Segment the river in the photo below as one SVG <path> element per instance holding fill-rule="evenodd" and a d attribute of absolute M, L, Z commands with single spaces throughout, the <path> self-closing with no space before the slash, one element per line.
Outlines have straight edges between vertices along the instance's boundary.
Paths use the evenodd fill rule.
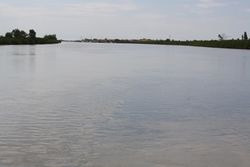
<path fill-rule="evenodd" d="M 250 52 L 246 50 L 237 50 L 176 46 L 112 44 L 63 43 L 56 45 L 12 46 L 0 46 L 0 167 L 7 167 L 170 167 L 250 167 Z"/>

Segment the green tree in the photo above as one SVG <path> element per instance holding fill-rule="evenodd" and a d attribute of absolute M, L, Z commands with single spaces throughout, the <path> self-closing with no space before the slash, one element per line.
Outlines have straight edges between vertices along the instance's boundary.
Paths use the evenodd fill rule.
<path fill-rule="evenodd" d="M 244 40 L 248 40 L 248 37 L 247 32 L 244 32 L 243 38 Z"/>
<path fill-rule="evenodd" d="M 25 31 L 21 30 L 20 33 L 20 37 L 23 38 L 27 38 L 28 35 Z"/>
<path fill-rule="evenodd" d="M 17 29 L 14 29 L 12 32 L 12 36 L 15 38 L 27 38 L 27 33 L 25 31 Z"/>
<path fill-rule="evenodd" d="M 5 35 L 6 38 L 12 38 L 13 37 L 11 32 L 7 32 Z"/>
<path fill-rule="evenodd" d="M 36 39 L 36 32 L 32 29 L 30 30 L 29 31 L 29 37 L 32 39 Z"/>
<path fill-rule="evenodd" d="M 21 31 L 18 29 L 14 29 L 12 32 L 12 36 L 15 38 L 20 38 L 21 36 Z"/>
<path fill-rule="evenodd" d="M 56 42 L 57 38 L 55 34 L 52 35 L 45 35 L 44 38 L 46 40 L 53 40 L 51 41 L 55 40 Z"/>

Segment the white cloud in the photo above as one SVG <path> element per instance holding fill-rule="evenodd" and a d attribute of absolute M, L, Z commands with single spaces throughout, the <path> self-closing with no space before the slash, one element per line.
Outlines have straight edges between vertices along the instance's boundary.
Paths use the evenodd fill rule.
<path fill-rule="evenodd" d="M 46 7 L 28 6 L 30 7 L 23 6 L 19 6 L 4 4 L 0 4 L 0 16 L 5 16 L 18 18 L 23 17 L 37 17 L 37 16 L 41 17 L 48 16 L 48 17 L 55 16 L 60 16 L 64 17 L 71 16 L 84 16 L 101 15 L 103 16 L 108 15 L 112 15 L 124 12 L 131 12 L 137 10 L 137 6 L 135 4 L 128 2 L 124 3 L 88 3 L 70 4 L 56 7 L 52 8 Z"/>
<path fill-rule="evenodd" d="M 226 4 L 220 1 L 216 0 L 199 0 L 199 2 L 197 4 L 198 7 L 203 8 L 212 8 L 219 7 L 227 5 Z"/>
<path fill-rule="evenodd" d="M 23 7 L 11 5 L 5 4 L 0 4 L 0 14 L 1 16 L 14 17 L 24 17 L 29 16 L 40 15 L 44 14 L 48 12 L 47 10 L 45 11 L 44 12 L 43 8 L 35 7 Z"/>
<path fill-rule="evenodd" d="M 110 15 L 125 12 L 129 12 L 137 10 L 137 8 L 134 4 L 130 3 L 124 3 L 120 4 L 120 3 L 115 4 L 103 3 L 82 3 L 84 4 L 80 4 L 66 5 L 63 10 L 63 13 L 70 15 L 80 16 L 85 15 Z"/>

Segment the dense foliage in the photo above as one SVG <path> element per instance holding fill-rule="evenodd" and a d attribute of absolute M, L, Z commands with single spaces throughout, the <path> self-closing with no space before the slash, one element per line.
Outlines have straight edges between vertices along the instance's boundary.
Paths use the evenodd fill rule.
<path fill-rule="evenodd" d="M 25 31 L 17 29 L 15 29 L 11 32 L 8 32 L 4 35 L 6 36 L 0 36 L 0 45 L 13 45 L 30 44 L 51 44 L 58 43 L 62 42 L 58 40 L 56 36 L 57 35 L 46 35 L 42 38 L 40 37 L 36 37 L 36 33 L 35 30 L 29 30 L 29 33 L 26 33 Z"/>

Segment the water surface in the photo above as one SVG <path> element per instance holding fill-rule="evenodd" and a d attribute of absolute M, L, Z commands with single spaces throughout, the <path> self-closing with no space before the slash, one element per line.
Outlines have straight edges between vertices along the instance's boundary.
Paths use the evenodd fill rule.
<path fill-rule="evenodd" d="M 58 45 L 16 46 L 0 46 L 0 167 L 134 167 L 250 167 L 250 52 L 245 50 L 233 50 L 191 47 L 140 45 L 63 43 Z"/>

